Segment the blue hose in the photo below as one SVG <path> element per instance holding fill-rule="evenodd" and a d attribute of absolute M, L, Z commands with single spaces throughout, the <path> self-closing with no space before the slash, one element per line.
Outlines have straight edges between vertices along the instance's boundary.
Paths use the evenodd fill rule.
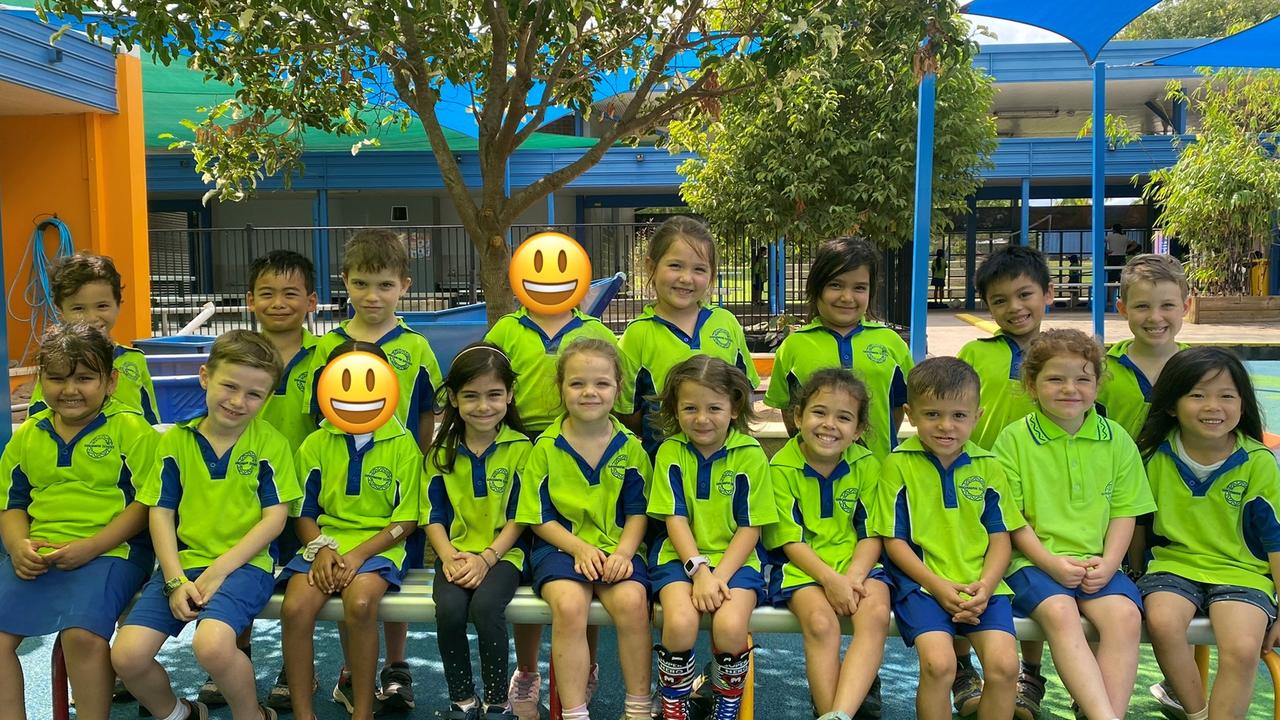
<path fill-rule="evenodd" d="M 55 216 L 37 223 L 19 266 L 26 266 L 30 261 L 30 275 L 23 296 L 24 304 L 32 310 L 28 317 L 19 317 L 14 311 L 17 306 L 13 301 L 13 294 L 19 282 L 17 275 L 9 289 L 7 297 L 10 316 L 16 320 L 29 323 L 31 331 L 20 359 L 20 365 L 27 365 L 33 356 L 33 352 L 47 327 L 58 322 L 58 310 L 54 302 L 48 270 L 52 261 L 72 255 L 75 251 L 70 230 L 61 220 Z M 52 259 L 47 256 L 44 249 L 44 232 L 52 227 L 58 230 L 58 243 Z"/>

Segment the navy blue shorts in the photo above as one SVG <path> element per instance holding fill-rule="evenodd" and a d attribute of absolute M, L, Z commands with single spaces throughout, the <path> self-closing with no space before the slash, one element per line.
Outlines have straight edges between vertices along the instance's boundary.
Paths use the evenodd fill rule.
<path fill-rule="evenodd" d="M 895 618 L 901 637 L 908 647 L 913 646 L 917 637 L 928 632 L 945 632 L 953 636 L 996 630 L 1016 635 L 1010 598 L 1004 595 L 992 596 L 977 625 L 953 622 L 950 616 L 937 601 L 920 588 L 916 588 L 904 594 L 894 596 L 893 605 Z"/>
<path fill-rule="evenodd" d="M 391 560 L 381 556 L 374 556 L 365 561 L 357 571 L 357 574 L 372 573 L 380 575 L 388 584 L 388 592 L 399 592 L 408 567 L 397 568 Z M 294 574 L 307 574 L 310 570 L 312 562 L 306 560 L 299 554 L 294 557 L 280 573 L 277 579 L 277 583 L 286 583 Z"/>
<path fill-rule="evenodd" d="M 555 580 L 573 580 L 583 583 L 592 583 L 588 579 L 574 569 L 574 557 L 559 550 L 544 554 L 535 565 L 533 575 L 533 591 L 541 597 L 541 589 L 548 582 Z M 650 588 L 648 569 L 641 555 L 637 553 L 632 559 L 633 573 L 626 581 L 634 581 L 642 585 L 647 594 Z M 595 584 L 602 585 L 612 584 L 596 580 Z"/>
<path fill-rule="evenodd" d="M 1029 617 L 1038 605 L 1052 596 L 1061 595 L 1071 596 L 1078 601 L 1086 601 L 1114 595 L 1122 595 L 1129 598 L 1141 612 L 1143 608 L 1141 596 L 1136 585 L 1123 572 L 1116 572 L 1108 583 L 1096 593 L 1087 593 L 1079 588 L 1066 588 L 1038 567 L 1028 566 L 1017 571 L 1006 578 L 1006 582 L 1014 592 L 1012 603 L 1015 617 Z"/>
<path fill-rule="evenodd" d="M 1265 612 L 1270 620 L 1274 621 L 1277 616 L 1277 608 L 1271 597 L 1258 589 L 1235 585 L 1203 583 L 1169 572 L 1157 572 L 1144 575 L 1138 582 L 1138 588 L 1144 596 L 1157 592 L 1172 592 L 1192 602 L 1200 614 L 1207 614 L 1209 606 L 1215 602 L 1226 601 L 1244 602 L 1256 606 Z"/>
<path fill-rule="evenodd" d="M 677 582 L 691 585 L 693 581 L 685 574 L 682 561 L 674 560 L 651 568 L 651 589 L 652 597 L 656 600 L 661 589 L 670 583 Z M 760 572 L 754 568 L 744 566 L 734 573 L 727 584 L 730 589 L 743 589 L 756 593 L 757 598 L 756 602 L 757 606 L 765 602 L 767 594 L 764 579 Z"/>
<path fill-rule="evenodd" d="M 785 588 L 780 587 L 780 581 L 777 587 L 771 589 L 769 603 L 776 607 L 787 607 L 795 592 L 802 588 L 814 586 L 821 587 L 820 583 L 811 582 Z M 882 567 L 875 567 L 868 574 L 865 580 L 876 580 L 884 584 L 892 592 L 894 585 L 887 572 Z M 774 576 L 781 580 L 783 574 L 780 568 L 774 568 Z"/>
<path fill-rule="evenodd" d="M 238 634 L 249 626 L 270 600 L 275 582 L 271 574 L 251 565 L 244 565 L 232 572 L 197 615 L 196 622 L 212 619 L 223 622 Z M 165 580 L 162 571 L 157 570 L 143 589 L 141 594 L 123 625 L 136 625 L 151 628 L 175 638 L 188 623 L 173 615 L 163 591 Z M 192 581 L 199 577 L 204 568 L 184 570 L 185 576 Z"/>
<path fill-rule="evenodd" d="M 22 637 L 46 635 L 70 628 L 84 629 L 106 639 L 111 639 L 118 618 L 146 579 L 145 570 L 126 559 L 100 556 L 74 570 L 66 571 L 51 566 L 47 572 L 31 580 L 24 580 L 15 575 L 10 556 L 0 560 L 0 632 Z"/>

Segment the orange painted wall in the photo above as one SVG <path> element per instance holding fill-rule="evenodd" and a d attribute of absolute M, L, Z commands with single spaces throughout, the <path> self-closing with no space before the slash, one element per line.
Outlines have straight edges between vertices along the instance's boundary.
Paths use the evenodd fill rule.
<path fill-rule="evenodd" d="M 121 343 L 150 335 L 150 276 L 147 231 L 147 210 L 140 60 L 122 55 L 116 57 L 118 114 L 89 113 L 77 115 L 35 116 L 0 116 L 0 230 L 3 234 L 5 293 L 17 277 L 19 286 L 12 296 L 11 314 L 29 318 L 30 308 L 24 303 L 22 291 L 30 278 L 31 258 L 23 259 L 36 223 L 54 213 L 69 226 L 74 246 L 113 257 L 125 283 L 124 306 L 113 335 Z M 20 360 L 31 336 L 30 325 L 8 317 L 10 359 Z M 51 256 L 57 244 L 56 232 L 46 231 L 44 240 L 45 252 Z"/>

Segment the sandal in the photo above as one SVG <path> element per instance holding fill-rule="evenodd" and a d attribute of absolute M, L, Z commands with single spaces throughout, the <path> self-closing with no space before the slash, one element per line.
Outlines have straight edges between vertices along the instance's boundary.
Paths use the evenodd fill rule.
<path fill-rule="evenodd" d="M 262 720 L 278 720 L 278 715 L 275 710 L 264 705 L 259 704 L 259 708 L 262 714 Z"/>
<path fill-rule="evenodd" d="M 207 706 L 203 703 L 182 698 L 178 701 L 186 705 L 188 711 L 187 720 L 209 720 L 209 711 Z"/>

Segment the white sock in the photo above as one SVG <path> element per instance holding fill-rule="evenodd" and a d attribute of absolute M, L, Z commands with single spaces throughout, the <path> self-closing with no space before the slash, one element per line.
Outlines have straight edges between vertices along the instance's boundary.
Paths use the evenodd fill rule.
<path fill-rule="evenodd" d="M 1201 711 L 1193 713 L 1189 712 L 1186 713 L 1188 720 L 1208 720 L 1209 714 L 1207 705 Z"/>
<path fill-rule="evenodd" d="M 479 704 L 479 700 L 474 696 L 466 701 L 454 701 L 453 704 L 458 706 L 458 708 L 464 712 Z"/>
<path fill-rule="evenodd" d="M 177 704 L 172 712 L 165 718 L 159 720 L 186 720 L 186 718 L 190 717 L 191 712 L 186 702 L 181 699 L 178 699 Z"/>

